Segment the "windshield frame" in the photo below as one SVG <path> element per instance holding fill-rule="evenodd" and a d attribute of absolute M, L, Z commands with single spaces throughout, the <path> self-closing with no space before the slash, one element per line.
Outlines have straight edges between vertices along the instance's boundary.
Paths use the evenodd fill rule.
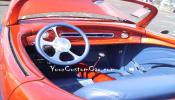
<path fill-rule="evenodd" d="M 105 21 L 109 20 L 107 21 L 122 22 L 126 22 L 131 24 L 135 24 L 135 23 L 127 19 L 125 19 L 118 17 L 104 15 L 91 13 L 77 12 L 50 12 L 48 13 L 33 14 L 31 15 L 22 16 L 18 19 L 21 20 L 33 19 L 38 18 L 79 18 L 83 19 L 81 18 L 92 19 L 105 20 Z"/>

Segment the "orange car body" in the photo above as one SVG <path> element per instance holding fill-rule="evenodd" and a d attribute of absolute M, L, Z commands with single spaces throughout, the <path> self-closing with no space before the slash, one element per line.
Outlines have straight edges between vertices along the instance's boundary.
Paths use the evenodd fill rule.
<path fill-rule="evenodd" d="M 3 23 L 1 35 L 0 40 L 0 83 L 1 95 L 4 100 L 47 100 L 57 100 L 55 99 L 64 100 L 78 100 L 82 98 L 73 95 L 61 89 L 50 82 L 37 68 L 31 60 L 25 51 L 21 42 L 21 36 L 25 33 L 35 33 L 46 24 L 41 24 L 37 25 L 33 24 L 24 24 L 26 23 L 19 24 L 18 20 L 20 16 L 33 14 L 40 13 L 56 11 L 58 12 L 65 11 L 71 11 L 71 10 L 75 11 L 88 12 L 105 15 L 109 15 L 108 11 L 98 9 L 94 6 L 91 5 L 87 2 L 91 2 L 91 0 L 77 0 L 75 3 L 75 0 L 64 0 L 64 2 L 57 0 L 52 0 L 56 2 L 51 2 L 48 0 L 12 0 L 11 2 Z M 60 18 L 56 19 L 52 18 L 41 18 L 38 20 L 49 20 L 54 21 L 61 20 L 74 25 L 79 26 L 83 28 L 94 26 L 93 28 L 86 30 L 88 31 L 92 31 L 96 29 L 99 29 L 104 26 L 108 29 L 111 29 L 115 31 L 115 36 L 121 35 L 121 31 L 125 30 L 130 34 L 129 38 L 125 39 L 120 38 L 104 39 L 89 39 L 91 45 L 116 44 L 132 44 L 136 43 L 141 44 L 153 44 L 165 46 L 170 47 L 175 47 L 175 39 L 165 36 L 161 34 L 155 34 L 151 32 L 145 30 L 145 28 L 157 14 L 157 9 L 151 5 L 135 0 L 124 0 L 126 1 L 144 5 L 144 7 L 148 7 L 151 11 L 149 15 L 141 21 L 135 25 L 131 25 L 123 23 L 103 22 L 96 22 L 95 24 L 93 20 L 86 20 L 88 21 L 80 20 L 64 19 Z M 29 35 L 26 39 L 25 45 L 32 45 L 36 35 Z M 79 41 L 74 40 L 73 45 L 80 45 L 83 43 L 80 39 Z M 46 8 L 42 9 L 38 6 L 45 6 L 49 4 L 54 6 L 44 7 Z M 113 16 L 122 16 L 115 13 L 109 13 Z M 22 9 L 31 9 L 27 12 L 21 10 Z M 30 6 L 25 6 L 26 3 L 29 3 Z M 36 20 L 32 20 L 32 22 L 37 22 L 37 18 Z M 101 31 L 109 31 L 107 30 L 98 30 Z M 36 1 L 38 3 L 32 3 Z M 57 8 L 59 4 L 59 9 Z"/>

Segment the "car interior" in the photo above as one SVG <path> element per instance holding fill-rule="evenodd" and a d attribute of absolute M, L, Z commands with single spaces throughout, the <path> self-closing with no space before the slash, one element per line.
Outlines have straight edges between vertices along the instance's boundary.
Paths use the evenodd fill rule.
<path fill-rule="evenodd" d="M 156 16 L 159 10 L 151 4 L 142 2 L 144 0 L 80 0 L 75 2 L 74 0 L 65 0 L 64 2 L 60 0 L 13 0 L 8 10 L 4 20 L 3 34 L 1 42 L 5 48 L 3 52 L 3 59 L 2 59 L 4 71 L 2 74 L 4 80 L 2 89 L 5 95 L 4 98 L 8 97 L 8 99 L 13 97 L 20 98 L 32 98 L 39 97 L 44 94 L 51 93 L 42 98 L 50 98 L 53 94 L 52 93 L 59 94 L 58 99 L 68 98 L 94 100 L 161 100 L 170 99 L 175 97 L 175 49 L 174 36 L 169 34 L 169 31 L 165 30 L 160 33 L 154 33 L 146 28 Z M 38 88 L 43 89 L 41 93 L 37 91 Z M 0 34 L 2 29 L 0 24 Z M 13 67 L 14 62 L 16 67 Z"/>
<path fill-rule="evenodd" d="M 22 39 L 22 43 L 26 51 L 30 58 L 36 66 L 49 81 L 50 81 L 60 88 L 68 92 L 83 98 L 90 99 L 112 99 L 117 97 L 120 98 L 152 98 L 165 98 L 173 96 L 174 89 L 170 87 L 174 86 L 174 85 L 170 78 L 172 79 L 175 72 L 174 66 L 175 64 L 175 49 L 173 48 L 158 45 L 154 44 L 145 44 L 128 42 L 131 37 L 134 40 L 134 36 L 141 37 L 139 34 L 128 31 L 124 31 L 120 29 L 115 29 L 102 27 L 98 28 L 84 27 L 79 26 L 79 29 L 81 29 L 87 37 L 89 42 L 89 50 L 86 56 L 82 60 L 72 64 L 67 63 L 62 65 L 55 62 L 50 61 L 44 57 L 35 45 L 42 44 L 43 51 L 50 59 L 57 51 L 53 45 L 48 44 L 56 38 L 54 31 L 50 29 L 53 25 L 39 30 L 34 34 L 30 33 L 23 34 Z M 69 29 L 70 27 L 58 24 L 56 28 L 56 32 L 58 33 L 60 38 L 68 39 L 72 44 L 70 50 L 79 56 L 83 54 L 87 45 L 83 40 L 83 36 L 76 30 Z M 81 67 L 82 62 L 86 66 L 91 66 L 96 69 L 98 69 L 98 74 L 96 77 L 100 74 L 104 75 L 112 79 L 98 82 L 94 81 L 93 78 L 88 78 L 88 73 L 85 78 L 78 75 L 79 71 L 75 70 L 71 71 L 70 69 Z M 60 54 L 60 61 L 66 62 L 74 59 L 74 55 L 72 55 L 65 51 Z M 36 39 L 39 39 L 43 37 L 42 41 L 44 40 L 46 44 L 37 41 Z M 66 41 L 63 40 L 63 44 L 66 48 Z M 120 41 L 121 37 L 123 42 L 115 42 Z M 110 41 L 107 43 L 102 41 Z M 129 33 L 123 35 L 122 33 Z M 42 36 L 35 36 L 39 34 Z M 68 70 L 64 71 L 66 67 Z M 165 83 L 161 82 L 165 80 Z M 170 76 L 172 77 L 167 77 L 167 75 Z M 154 90 L 156 91 L 149 91 Z"/>

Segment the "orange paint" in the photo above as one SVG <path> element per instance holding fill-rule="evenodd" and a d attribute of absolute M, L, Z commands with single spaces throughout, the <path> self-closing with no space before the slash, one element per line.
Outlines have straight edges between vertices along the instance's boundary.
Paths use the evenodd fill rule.
<path fill-rule="evenodd" d="M 101 72 L 96 71 L 92 71 L 88 68 L 90 67 L 85 64 L 81 63 L 77 65 L 75 66 L 77 66 L 82 69 L 83 69 L 83 71 L 79 71 L 78 74 L 79 77 L 82 78 L 92 79 L 94 82 L 102 82 L 116 80 L 115 78 L 109 76 L 109 75 L 101 73 Z"/>

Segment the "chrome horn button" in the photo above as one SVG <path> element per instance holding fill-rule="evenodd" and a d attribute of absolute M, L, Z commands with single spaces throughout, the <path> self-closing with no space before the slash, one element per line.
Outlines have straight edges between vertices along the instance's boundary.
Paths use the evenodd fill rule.
<path fill-rule="evenodd" d="M 57 38 L 52 42 L 54 42 L 53 47 L 55 48 L 56 52 L 66 52 L 70 51 L 71 45 L 71 43 L 68 39 L 64 38 Z"/>

